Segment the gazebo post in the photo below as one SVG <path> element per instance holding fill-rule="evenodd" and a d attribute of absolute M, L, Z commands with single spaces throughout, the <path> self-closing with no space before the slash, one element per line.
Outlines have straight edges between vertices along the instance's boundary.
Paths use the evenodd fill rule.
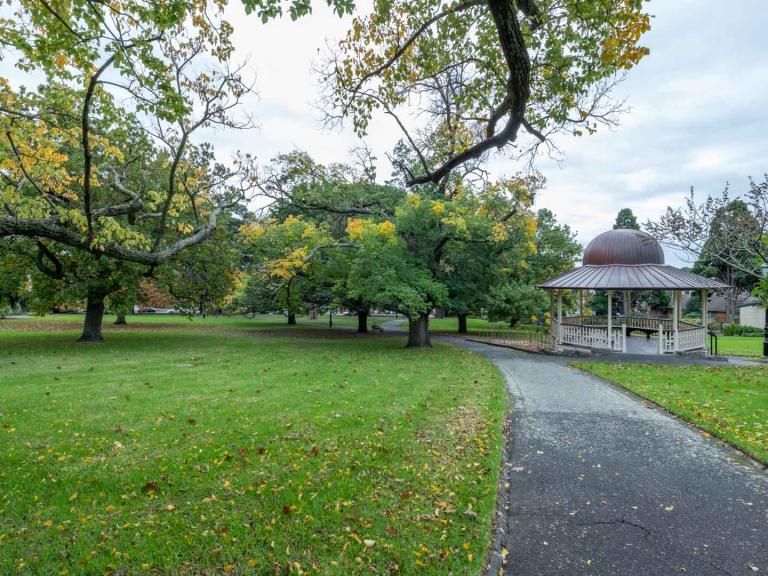
<path fill-rule="evenodd" d="M 679 315 L 680 301 L 679 297 L 680 295 L 680 290 L 673 290 L 673 320 L 674 342 L 674 351 L 678 353 L 679 347 Z"/>
<path fill-rule="evenodd" d="M 701 293 L 701 310 L 703 333 L 703 346 L 706 350 L 707 342 L 707 324 L 708 326 L 707 318 L 707 290 L 702 288 Z"/>
<path fill-rule="evenodd" d="M 579 293 L 579 315 L 583 320 L 584 314 L 584 290 L 580 288 Z"/>
<path fill-rule="evenodd" d="M 559 341 L 559 336 L 558 334 L 559 330 L 559 326 L 556 327 L 555 317 L 554 302 L 554 290 L 548 290 L 550 302 L 549 305 L 550 329 L 550 334 L 555 336 L 556 342 Z"/>
<path fill-rule="evenodd" d="M 607 290 L 607 300 L 608 304 L 607 311 L 607 323 L 608 341 L 609 349 L 613 350 L 612 335 L 612 300 L 613 290 Z"/>
<path fill-rule="evenodd" d="M 557 343 L 559 348 L 561 343 L 562 323 L 562 290 L 559 289 L 557 292 L 557 320 L 558 324 Z"/>
<path fill-rule="evenodd" d="M 629 318 L 631 311 L 631 290 L 624 290 L 624 315 Z"/>

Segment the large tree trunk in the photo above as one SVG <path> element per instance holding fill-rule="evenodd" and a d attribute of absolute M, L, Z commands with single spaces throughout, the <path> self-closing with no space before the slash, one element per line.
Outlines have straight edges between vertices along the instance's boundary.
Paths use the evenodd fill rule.
<path fill-rule="evenodd" d="M 468 334 L 467 323 L 467 314 L 458 314 L 458 334 Z"/>
<path fill-rule="evenodd" d="M 78 342 L 92 343 L 103 341 L 102 332 L 102 323 L 104 314 L 106 294 L 94 291 L 88 293 L 86 311 L 82 334 Z"/>
<path fill-rule="evenodd" d="M 357 331 L 359 333 L 368 333 L 368 310 L 363 311 L 357 311 L 358 322 L 358 326 Z"/>
<path fill-rule="evenodd" d="M 429 314 L 420 314 L 415 317 L 409 317 L 409 335 L 407 347 L 410 348 L 431 348 L 431 343 L 429 329 Z"/>
<path fill-rule="evenodd" d="M 115 325 L 126 325 L 127 323 L 126 318 L 126 314 L 123 312 L 118 312 L 117 315 L 116 322 L 115 320 Z"/>
<path fill-rule="evenodd" d="M 297 323 L 296 317 L 295 313 L 289 313 L 288 316 L 288 325 L 296 325 Z"/>

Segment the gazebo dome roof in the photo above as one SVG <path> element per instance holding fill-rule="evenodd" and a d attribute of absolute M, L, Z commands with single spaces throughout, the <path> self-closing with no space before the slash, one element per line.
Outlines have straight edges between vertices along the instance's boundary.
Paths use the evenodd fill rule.
<path fill-rule="evenodd" d="M 594 238 L 588 245 L 584 253 L 583 260 L 583 266 L 637 265 L 651 264 L 664 265 L 664 253 L 658 242 L 651 236 L 643 231 L 631 229 L 614 229 L 603 233 Z"/>

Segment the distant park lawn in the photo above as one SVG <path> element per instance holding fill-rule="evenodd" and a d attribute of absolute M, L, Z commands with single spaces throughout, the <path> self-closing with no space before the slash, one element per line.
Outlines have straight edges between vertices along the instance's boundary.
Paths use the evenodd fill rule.
<path fill-rule="evenodd" d="M 76 327 L 44 332 L 29 325 L 22 331 L 15 320 L 0 325 L 0 574 L 391 574 L 479 574 L 491 534 L 490 525 L 497 489 L 504 401 L 502 378 L 487 360 L 455 347 L 439 346 L 431 350 L 406 350 L 402 338 L 303 329 L 283 330 L 194 329 L 179 321 L 178 327 L 107 328 L 104 345 L 76 345 Z"/>
<path fill-rule="evenodd" d="M 718 336 L 718 353 L 725 355 L 755 356 L 760 357 L 763 353 L 763 338 L 758 336 Z"/>
<path fill-rule="evenodd" d="M 651 400 L 699 427 L 738 447 L 764 463 L 768 463 L 768 366 L 685 366 L 593 363 L 575 364 Z"/>
<path fill-rule="evenodd" d="M 467 318 L 467 326 L 469 331 L 498 331 L 521 330 L 531 330 L 535 328 L 534 326 L 521 324 L 511 329 L 508 321 L 492 322 L 479 318 Z M 458 318 L 454 316 L 451 317 L 437 318 L 430 319 L 429 324 L 430 330 L 434 332 L 458 332 Z M 401 324 L 405 329 L 408 325 L 406 320 Z"/>
<path fill-rule="evenodd" d="M 276 314 L 260 314 L 248 319 L 241 315 L 208 315 L 204 317 L 200 315 L 188 316 L 184 314 L 142 313 L 126 315 L 128 325 L 135 324 L 181 324 L 187 326 L 222 326 L 238 328 L 270 328 L 287 326 L 287 316 Z M 64 313 L 62 314 L 50 314 L 43 316 L 29 316 L 22 318 L 14 318 L 4 322 L 18 322 L 45 323 L 50 322 L 81 325 L 84 319 L 84 314 Z M 328 328 L 329 320 L 327 313 L 315 319 L 310 319 L 305 316 L 297 316 L 297 327 L 306 327 Z M 333 326 L 352 326 L 357 327 L 357 315 L 340 315 L 334 314 L 332 320 Z M 115 315 L 107 314 L 104 318 L 104 325 L 108 326 L 114 323 L 116 319 Z M 374 319 L 379 323 L 388 319 L 370 317 L 369 326 Z M 0 320 L 0 327 L 9 325 Z"/>

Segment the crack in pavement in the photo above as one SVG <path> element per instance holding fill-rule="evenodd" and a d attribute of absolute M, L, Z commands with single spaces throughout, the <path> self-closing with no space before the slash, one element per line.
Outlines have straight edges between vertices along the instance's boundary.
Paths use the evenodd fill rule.
<path fill-rule="evenodd" d="M 629 521 L 623 518 L 618 519 L 605 521 L 591 521 L 587 522 L 573 523 L 578 526 L 612 525 L 625 525 L 633 527 L 638 529 L 644 532 L 645 536 L 651 536 L 651 531 L 644 527 L 639 524 Z"/>

